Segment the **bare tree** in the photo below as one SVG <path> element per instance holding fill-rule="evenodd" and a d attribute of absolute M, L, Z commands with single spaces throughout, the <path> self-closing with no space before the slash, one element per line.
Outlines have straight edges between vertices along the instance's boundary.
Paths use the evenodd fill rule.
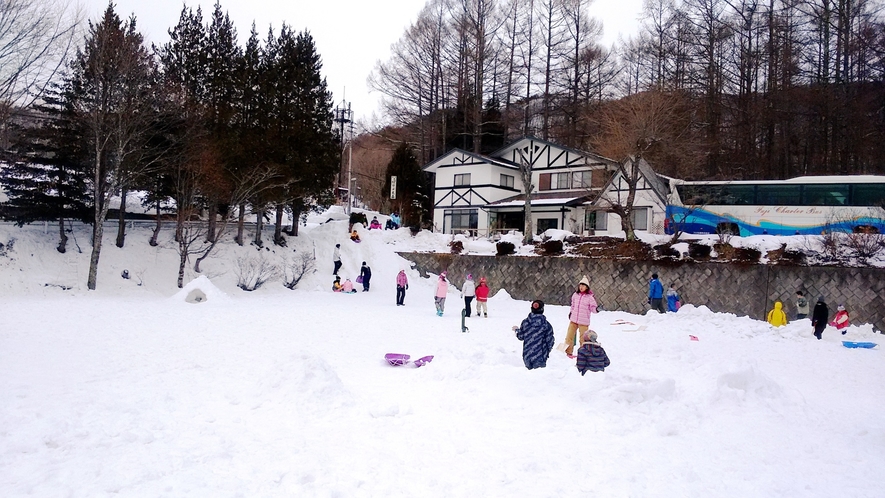
<path fill-rule="evenodd" d="M 69 0 L 5 0 L 0 3 L 0 122 L 5 123 L 13 107 L 27 108 L 40 97 L 43 91 L 59 70 L 70 52 L 82 14 L 77 5 Z"/>

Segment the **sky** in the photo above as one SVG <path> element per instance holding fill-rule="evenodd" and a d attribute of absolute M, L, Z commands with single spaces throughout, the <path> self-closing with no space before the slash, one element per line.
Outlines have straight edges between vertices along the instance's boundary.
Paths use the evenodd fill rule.
<path fill-rule="evenodd" d="M 254 21 L 261 37 L 265 37 L 268 27 L 272 25 L 277 32 L 284 22 L 300 31 L 306 29 L 312 34 L 324 64 L 323 72 L 336 105 L 350 101 L 356 120 L 371 121 L 372 113 L 379 114 L 380 96 L 375 92 L 371 93 L 365 81 L 378 60 L 386 60 L 390 52 L 390 46 L 399 39 L 424 5 L 424 0 L 382 0 L 376 1 L 354 0 L 228 0 L 221 3 L 222 8 L 228 12 L 237 29 L 241 45 L 245 43 Z M 168 41 L 168 30 L 178 22 L 183 3 L 177 0 L 116 0 L 117 12 L 122 16 L 135 15 L 141 31 L 148 41 L 159 45 Z M 611 45 L 621 34 L 628 35 L 635 30 L 637 16 L 641 6 L 641 0 L 596 0 L 590 6 L 592 14 L 604 24 L 604 44 Z M 107 2 L 100 0 L 85 0 L 86 12 L 90 19 L 96 19 L 107 6 Z M 215 1 L 190 1 L 185 3 L 191 7 L 202 6 L 205 20 L 211 14 Z"/>
<path fill-rule="evenodd" d="M 677 313 L 601 311 L 590 322 L 612 364 L 603 371 L 580 374 L 573 359 L 553 348 L 544 369 L 527 370 L 522 362 L 522 343 L 511 330 L 529 314 L 529 302 L 511 299 L 506 286 L 491 288 L 487 318 L 466 318 L 469 333 L 461 332 L 459 289 L 450 285 L 442 318 L 434 313 L 435 274 L 423 279 L 396 251 L 449 251 L 450 234 L 363 229 L 358 245 L 347 238 L 347 218 L 340 206 L 312 216 L 285 248 L 237 247 L 228 235 L 204 264 L 202 277 L 188 270 L 185 289 L 175 287 L 178 257 L 171 224 L 161 231 L 158 247 L 149 246 L 150 224 L 131 227 L 124 248 L 113 245 L 114 230 L 106 230 L 96 291 L 84 289 L 89 261 L 89 226 L 73 225 L 66 254 L 56 252 L 57 234 L 39 225 L 0 224 L 0 486 L 4 497 L 206 496 L 319 497 L 674 497 L 880 497 L 885 486 L 885 391 L 882 337 L 864 323 L 852 323 L 844 337 L 830 326 L 818 342 L 807 318 L 776 328 L 761 320 L 712 311 L 700 303 L 686 302 Z M 252 293 L 236 288 L 241 260 L 282 262 L 300 254 L 317 254 L 316 267 L 292 291 L 273 280 Z M 330 291 L 334 244 L 341 243 L 342 276 L 353 280 L 363 260 L 373 268 L 370 290 L 349 295 Z M 557 345 L 564 342 L 569 308 L 549 305 L 544 308 Z M 388 365 L 383 359 L 388 352 L 434 359 L 423 367 Z M 403 268 L 409 280 L 404 306 L 395 306 L 395 276 Z M 493 241 L 463 238 L 470 253 L 494 254 Z M 846 349 L 841 340 L 880 343 L 876 349 Z M 198 288 L 208 298 L 197 304 L 186 300 Z"/>

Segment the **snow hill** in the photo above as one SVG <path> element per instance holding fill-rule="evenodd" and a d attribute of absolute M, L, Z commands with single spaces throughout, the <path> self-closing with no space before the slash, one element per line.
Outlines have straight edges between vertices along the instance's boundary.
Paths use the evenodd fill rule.
<path fill-rule="evenodd" d="M 600 312 L 592 324 L 613 363 L 605 372 L 580 376 L 572 361 L 554 349 L 546 368 L 529 371 L 522 365 L 521 344 L 510 329 L 528 315 L 529 303 L 512 300 L 505 289 L 493 289 L 488 318 L 468 318 L 469 333 L 461 333 L 458 289 L 450 289 L 444 317 L 435 316 L 432 298 L 436 278 L 422 279 L 395 251 L 444 250 L 451 237 L 424 232 L 413 238 L 408 231 L 361 231 L 361 244 L 349 241 L 345 214 L 335 209 L 312 218 L 287 248 L 225 245 L 203 264 L 203 276 L 188 273 L 184 290 L 176 288 L 177 256 L 169 230 L 155 249 L 147 245 L 148 228 L 131 230 L 121 250 L 107 231 L 96 292 L 84 291 L 88 264 L 88 229 L 75 232 L 66 254 L 56 253 L 53 228 L 0 226 L 0 491 L 6 496 L 253 496 L 614 497 L 880 496 L 885 485 L 885 422 L 879 414 L 885 406 L 884 366 L 881 349 L 844 349 L 840 341 L 881 341 L 869 325 L 850 326 L 845 337 L 828 328 L 821 342 L 814 339 L 807 319 L 776 329 L 763 322 L 688 305 L 669 315 Z M 282 263 L 304 253 L 316 254 L 317 270 L 291 291 L 274 281 L 251 293 L 236 288 L 238 261 L 258 257 Z M 354 279 L 363 260 L 373 268 L 371 291 L 347 295 L 330 292 L 334 244 L 342 244 L 343 275 Z M 392 367 L 383 361 L 386 352 L 435 357 L 426 367 Z M 545 313 L 561 343 L 568 323 L 568 308 L 548 305 Z M 410 284 L 404 307 L 395 307 L 395 274 L 405 268 Z M 464 239 L 467 251 L 493 254 L 492 243 Z"/>

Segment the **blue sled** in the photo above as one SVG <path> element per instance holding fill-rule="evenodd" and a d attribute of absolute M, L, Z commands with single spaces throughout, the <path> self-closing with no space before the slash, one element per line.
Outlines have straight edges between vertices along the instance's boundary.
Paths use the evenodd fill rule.
<path fill-rule="evenodd" d="M 843 346 L 849 348 L 875 348 L 877 345 L 877 343 L 869 342 L 860 342 L 842 341 Z"/>

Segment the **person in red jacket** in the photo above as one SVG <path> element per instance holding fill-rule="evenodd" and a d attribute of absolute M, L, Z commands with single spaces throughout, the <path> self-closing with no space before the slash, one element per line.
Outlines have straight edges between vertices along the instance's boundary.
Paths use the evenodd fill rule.
<path fill-rule="evenodd" d="M 475 295 L 477 302 L 476 313 L 478 318 L 482 312 L 482 316 L 487 317 L 487 302 L 489 293 L 489 289 L 485 277 L 481 277 L 478 285 L 475 290 Z"/>
<path fill-rule="evenodd" d="M 847 328 L 850 324 L 848 312 L 846 311 L 844 306 L 840 304 L 837 308 L 837 312 L 833 320 L 828 325 L 834 326 L 837 330 L 841 330 L 842 335 L 845 335 L 847 332 Z"/>

